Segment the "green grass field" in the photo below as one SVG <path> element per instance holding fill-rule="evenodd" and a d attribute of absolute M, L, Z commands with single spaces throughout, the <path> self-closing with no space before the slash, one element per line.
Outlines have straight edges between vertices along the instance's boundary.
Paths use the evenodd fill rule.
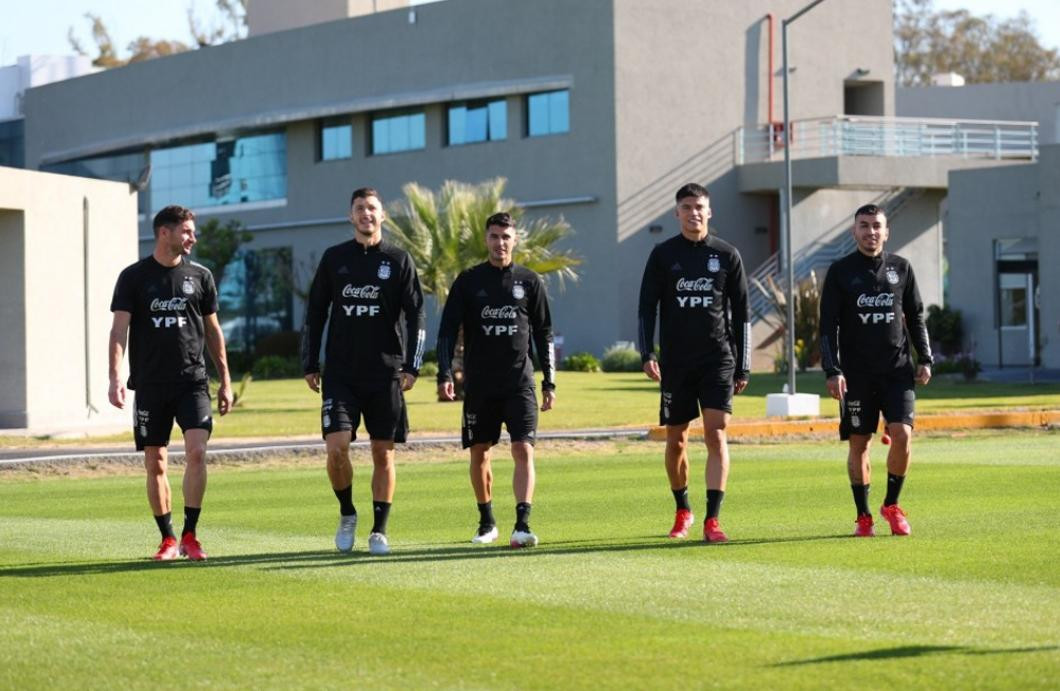
<path fill-rule="evenodd" d="M 640 373 L 590 373 L 560 372 L 557 408 L 541 416 L 539 429 L 543 432 L 585 428 L 628 427 L 646 428 L 658 422 L 659 387 Z M 225 418 L 216 420 L 214 438 L 313 436 L 319 434 L 319 396 L 315 396 L 301 379 L 253 381 L 248 387 L 245 402 Z M 917 412 L 921 414 L 963 412 L 973 409 L 1060 408 L 1060 384 L 1044 384 L 969 382 L 938 379 L 918 390 Z M 459 434 L 461 407 L 459 403 L 440 403 L 436 401 L 435 386 L 431 378 L 423 378 L 406 397 L 413 434 Z M 734 398 L 734 415 L 737 420 L 764 418 L 767 394 L 779 392 L 786 378 L 778 375 L 754 374 L 747 392 Z M 822 395 L 821 414 L 826 417 L 838 416 L 838 404 L 827 396 L 820 371 L 798 375 L 798 391 Z M 24 437 L 0 436 L 0 447 L 63 443 L 82 444 L 84 440 L 36 440 Z M 130 432 L 99 438 L 95 441 L 132 441 Z M 174 438 L 179 440 L 179 430 L 175 430 Z"/>
<path fill-rule="evenodd" d="M 337 507 L 317 459 L 213 467 L 199 535 L 212 558 L 204 564 L 149 562 L 157 537 L 144 500 L 142 475 L 132 468 L 104 474 L 66 476 L 19 471 L 0 473 L 0 688 L 346 687 L 847 688 L 855 686 L 931 688 L 1056 688 L 1060 674 L 1060 458 L 1057 432 L 1011 432 L 919 438 L 904 498 L 914 536 L 868 540 L 848 538 L 854 519 L 841 445 L 822 442 L 736 445 L 722 522 L 733 541 L 723 546 L 665 540 L 673 509 L 661 464 L 661 446 L 647 442 L 540 446 L 533 524 L 543 544 L 526 552 L 467 544 L 477 519 L 462 453 L 453 448 L 404 454 L 398 469 L 398 492 L 390 528 L 393 555 L 382 559 L 367 557 L 363 525 L 354 556 L 338 555 L 331 546 Z M 510 461 L 496 461 L 498 519 L 510 529 Z M 368 471 L 360 455 L 355 475 L 355 497 L 367 521 Z M 697 513 L 702 513 L 702 452 L 692 460 Z M 884 484 L 878 476 L 872 499 L 878 504 Z"/>

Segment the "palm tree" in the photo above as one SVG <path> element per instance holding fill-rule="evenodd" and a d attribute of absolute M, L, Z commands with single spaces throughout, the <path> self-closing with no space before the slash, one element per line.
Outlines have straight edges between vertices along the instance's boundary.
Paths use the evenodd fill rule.
<path fill-rule="evenodd" d="M 570 250 L 554 250 L 553 245 L 570 234 L 571 228 L 564 219 L 537 218 L 524 225 L 521 221 L 525 213 L 514 201 L 503 197 L 506 179 L 496 178 L 477 184 L 447 180 L 436 193 L 414 182 L 403 186 L 404 198 L 391 205 L 386 225 L 389 238 L 410 253 L 417 267 L 424 292 L 435 296 L 438 310 L 443 306 L 450 287 L 460 272 L 486 260 L 488 255 L 484 240 L 485 222 L 494 213 L 506 211 L 512 215 L 520 234 L 513 260 L 543 276 L 555 276 L 562 287 L 567 280 L 577 280 L 576 266 L 582 262 Z"/>
<path fill-rule="evenodd" d="M 555 277 L 561 288 L 578 278 L 575 268 L 582 260 L 569 250 L 558 250 L 553 246 L 572 232 L 570 226 L 564 219 L 537 218 L 523 224 L 524 210 L 503 195 L 507 179 L 496 178 L 477 184 L 448 180 L 435 192 L 414 182 L 403 186 L 404 198 L 390 205 L 386 226 L 389 239 L 410 253 L 418 269 L 423 292 L 435 296 L 436 310 L 441 311 L 453 282 L 462 271 L 487 260 L 488 254 L 484 239 L 486 220 L 494 213 L 505 211 L 511 214 L 519 231 L 519 240 L 514 253 L 514 261 L 546 277 Z M 458 339 L 457 356 L 454 360 L 454 377 L 457 381 L 459 357 L 462 353 L 462 339 Z"/>

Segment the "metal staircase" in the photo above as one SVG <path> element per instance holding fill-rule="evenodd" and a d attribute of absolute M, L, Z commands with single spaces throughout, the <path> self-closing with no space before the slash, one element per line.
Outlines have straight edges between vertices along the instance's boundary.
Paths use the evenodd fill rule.
<path fill-rule="evenodd" d="M 811 271 L 817 271 L 819 275 L 836 260 L 854 251 L 855 245 L 848 222 L 844 222 L 831 228 L 793 252 L 796 286 L 810 275 Z M 753 325 L 757 324 L 773 313 L 774 308 L 769 298 L 757 285 L 768 286 L 771 277 L 779 286 L 786 277 L 780 269 L 780 252 L 773 254 L 751 273 L 748 280 L 749 300 Z M 895 188 L 880 195 L 871 202 L 882 208 L 889 221 L 893 220 L 908 202 L 924 192 L 919 188 Z"/>

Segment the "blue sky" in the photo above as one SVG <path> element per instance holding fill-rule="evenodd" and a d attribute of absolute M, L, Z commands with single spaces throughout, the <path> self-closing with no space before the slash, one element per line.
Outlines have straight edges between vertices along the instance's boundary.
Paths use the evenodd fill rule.
<path fill-rule="evenodd" d="M 82 16 L 87 12 L 94 12 L 103 18 L 122 54 L 126 45 L 140 35 L 156 38 L 169 38 L 191 43 L 186 17 L 189 6 L 194 8 L 201 22 L 215 22 L 219 20 L 213 0 L 5 0 L 0 31 L 0 65 L 12 64 L 18 56 L 26 54 L 67 54 L 71 52 L 66 33 L 72 26 L 87 48 L 92 46 L 88 30 L 89 24 Z M 999 16 L 1013 16 L 1023 8 L 1035 19 L 1040 38 L 1049 47 L 1060 48 L 1060 3 L 1055 0 L 1011 0 L 1003 4 L 993 0 L 935 0 L 935 7 L 948 9 L 965 8 L 976 14 L 994 13 Z M 413 0 L 418 4 L 426 0 Z"/>

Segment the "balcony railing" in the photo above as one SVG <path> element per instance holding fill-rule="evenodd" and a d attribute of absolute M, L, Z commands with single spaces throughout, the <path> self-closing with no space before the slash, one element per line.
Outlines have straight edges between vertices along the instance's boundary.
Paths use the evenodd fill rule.
<path fill-rule="evenodd" d="M 835 116 L 792 121 L 791 158 L 808 158 L 838 156 L 923 157 L 954 157 L 972 159 L 994 159 L 1036 160 L 1038 155 L 1038 124 L 1034 122 L 934 119 L 858 116 Z M 778 122 L 754 129 L 740 128 L 736 133 L 735 149 L 738 164 L 782 160 L 784 155 L 783 125 Z"/>

